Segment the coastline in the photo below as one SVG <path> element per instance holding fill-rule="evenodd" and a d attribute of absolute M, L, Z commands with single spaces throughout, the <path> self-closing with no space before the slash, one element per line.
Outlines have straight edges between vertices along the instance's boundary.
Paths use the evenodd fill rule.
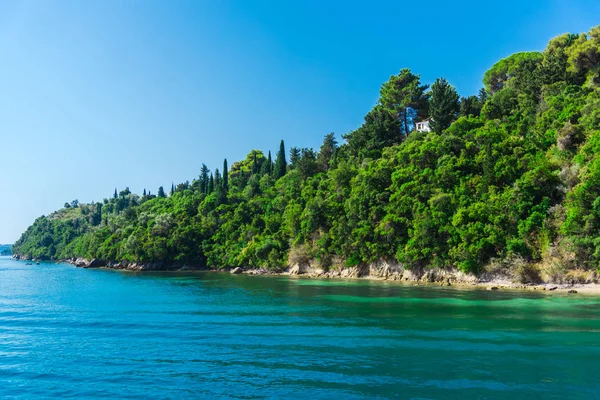
<path fill-rule="evenodd" d="M 508 276 L 484 274 L 477 276 L 456 270 L 433 268 L 418 271 L 405 269 L 401 265 L 383 261 L 361 266 L 349 267 L 328 270 L 312 266 L 308 263 L 295 265 L 277 270 L 262 268 L 213 268 L 197 265 L 155 263 L 107 262 L 95 259 L 72 258 L 58 261 L 70 264 L 78 268 L 89 269 L 99 268 L 135 272 L 178 272 L 195 271 L 214 272 L 260 276 L 264 275 L 279 276 L 307 279 L 366 280 L 386 282 L 418 286 L 438 286 L 455 287 L 459 289 L 483 289 L 491 291 L 534 291 L 561 294 L 571 294 L 600 295 L 600 283 L 593 282 L 583 283 L 553 283 L 549 282 L 529 283 L 518 283 L 511 280 Z M 29 260 L 36 261 L 28 257 L 13 255 L 16 260 Z"/>

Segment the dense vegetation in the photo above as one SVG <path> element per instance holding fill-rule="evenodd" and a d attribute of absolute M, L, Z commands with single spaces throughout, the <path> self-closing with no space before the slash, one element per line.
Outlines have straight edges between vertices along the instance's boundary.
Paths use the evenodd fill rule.
<path fill-rule="evenodd" d="M 12 245 L 4 245 L 0 244 L 0 255 L 4 256 L 13 254 L 12 253 Z"/>
<path fill-rule="evenodd" d="M 328 269 L 386 259 L 402 263 L 408 268 L 443 267 L 478 273 L 491 262 L 542 265 L 550 278 L 575 267 L 592 272 L 600 267 L 600 26 L 585 34 L 565 34 L 551 40 L 544 52 L 519 53 L 502 60 L 485 73 L 480 95 L 461 98 L 445 79 L 438 79 L 430 88 L 420 82 L 420 77 L 406 68 L 381 86 L 379 103 L 366 115 L 362 126 L 344 136 L 345 142 L 339 146 L 333 134 L 326 135 L 320 150 L 292 148 L 287 154 L 282 141 L 275 158 L 253 149 L 245 159 L 212 172 L 203 164 L 197 179 L 171 187 L 169 195 L 160 187 L 156 195 L 145 191 L 140 197 L 125 189 L 99 203 L 85 204 L 71 203 L 52 215 L 39 217 L 14 246 L 14 252 L 38 258 L 62 259 L 75 256 L 113 260 L 198 264 L 220 267 L 243 266 L 276 268 L 309 259 Z M 432 132 L 414 132 L 414 122 L 430 116 Z"/>

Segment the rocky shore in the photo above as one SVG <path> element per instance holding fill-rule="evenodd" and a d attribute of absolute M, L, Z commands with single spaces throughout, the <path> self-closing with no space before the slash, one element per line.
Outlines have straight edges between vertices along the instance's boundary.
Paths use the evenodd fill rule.
<path fill-rule="evenodd" d="M 154 263 L 139 263 L 124 261 L 119 262 L 113 261 L 106 262 L 98 259 L 71 258 L 62 261 L 83 269 L 98 268 L 104 268 L 137 272 L 152 271 L 204 271 L 227 272 L 234 274 L 259 275 L 276 275 L 320 279 L 365 279 L 395 282 L 417 285 L 454 286 L 461 287 L 483 287 L 490 291 L 512 289 L 558 292 L 600 294 L 600 286 L 597 282 L 543 283 L 515 283 L 509 276 L 484 274 L 477 276 L 450 269 L 432 268 L 418 270 L 406 269 L 400 264 L 382 261 L 366 265 L 333 269 L 327 269 L 311 266 L 311 263 L 297 264 L 279 270 L 235 267 L 228 269 L 216 269 L 198 265 L 168 264 L 160 262 Z M 38 261 L 27 256 L 13 255 L 13 259 L 20 260 Z"/>

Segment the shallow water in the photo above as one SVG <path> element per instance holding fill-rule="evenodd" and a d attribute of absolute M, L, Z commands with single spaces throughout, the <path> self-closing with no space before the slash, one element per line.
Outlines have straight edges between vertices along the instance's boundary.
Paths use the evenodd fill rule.
<path fill-rule="evenodd" d="M 62 264 L 30 265 L 0 257 L 0 398 L 76 397 L 81 398 L 269 398 L 354 399 L 369 398 L 444 399 L 583 399 L 600 398 L 600 297 L 522 292 L 494 292 L 435 287 L 416 287 L 365 281 L 313 280 L 276 277 L 254 277 L 217 273 L 184 273 L 142 274 L 103 270 L 85 270 Z"/>

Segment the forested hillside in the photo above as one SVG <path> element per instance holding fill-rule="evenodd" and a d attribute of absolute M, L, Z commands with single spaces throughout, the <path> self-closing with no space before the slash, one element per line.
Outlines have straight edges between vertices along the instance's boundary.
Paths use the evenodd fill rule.
<path fill-rule="evenodd" d="M 69 203 L 56 213 L 38 218 L 13 247 L 14 253 L 37 258 L 63 259 L 76 256 L 106 260 L 122 260 L 230 267 L 234 266 L 278 268 L 310 260 L 324 268 L 339 268 L 388 259 L 411 268 L 443 267 L 478 273 L 485 268 L 516 268 L 523 280 L 556 280 L 575 268 L 583 273 L 600 268 L 600 26 L 585 34 L 565 34 L 551 40 L 544 52 L 518 53 L 497 62 L 483 76 L 484 87 L 477 96 L 461 97 L 445 79 L 437 79 L 430 87 L 422 83 L 418 75 L 405 68 L 381 86 L 379 101 L 365 117 L 363 125 L 344 135 L 344 143 L 337 143 L 334 134 L 326 135 L 319 150 L 293 147 L 287 151 L 282 140 L 275 157 L 253 149 L 245 159 L 212 171 L 202 164 L 198 178 L 155 193 L 132 194 L 127 188 L 99 202 L 90 204 Z M 430 117 L 432 132 L 414 132 L 414 122 Z"/>

